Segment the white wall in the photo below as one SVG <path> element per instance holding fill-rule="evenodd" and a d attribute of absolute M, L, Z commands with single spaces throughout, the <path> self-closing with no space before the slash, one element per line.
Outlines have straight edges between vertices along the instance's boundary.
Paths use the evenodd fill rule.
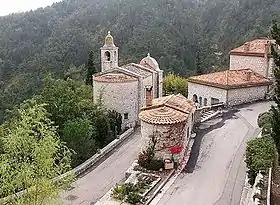
<path fill-rule="evenodd" d="M 250 69 L 264 76 L 264 77 L 268 77 L 267 74 L 268 61 L 263 57 L 248 56 L 230 55 L 230 69 Z"/>
<path fill-rule="evenodd" d="M 107 83 L 94 81 L 93 89 L 94 99 L 95 102 L 99 102 L 101 99 L 101 103 L 108 109 L 115 110 L 120 113 L 124 118 L 124 113 L 128 113 L 128 120 L 123 120 L 123 125 L 129 127 L 134 126 L 136 122 L 138 119 L 139 110 L 138 99 L 138 81 L 129 82 L 115 83 Z"/>
<path fill-rule="evenodd" d="M 257 87 L 253 87 L 236 89 L 232 89 L 228 91 L 228 104 L 232 106 L 232 105 L 236 105 L 245 103 L 252 102 L 257 100 L 264 99 L 265 95 L 267 92 L 268 86 L 261 86 Z"/>
<path fill-rule="evenodd" d="M 211 98 L 214 98 L 219 99 L 220 104 L 222 102 L 226 103 L 226 97 L 227 93 L 226 90 L 209 86 L 189 82 L 188 85 L 188 99 L 193 99 L 193 95 L 197 94 L 198 99 L 198 101 L 201 96 L 202 98 L 202 106 L 204 106 L 204 100 L 206 97 L 207 101 L 207 106 L 211 105 Z"/>

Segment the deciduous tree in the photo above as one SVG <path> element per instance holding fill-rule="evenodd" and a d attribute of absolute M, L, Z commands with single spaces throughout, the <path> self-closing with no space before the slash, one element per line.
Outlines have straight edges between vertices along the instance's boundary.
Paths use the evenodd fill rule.
<path fill-rule="evenodd" d="M 1 138 L 3 142 L 3 153 L 0 154 L 0 198 L 15 194 L 20 191 L 24 191 L 23 194 L 17 195 L 9 198 L 11 204 L 21 204 L 30 205 L 49 204 L 49 200 L 53 200 L 57 198 L 62 188 L 69 184 L 69 180 L 65 179 L 58 181 L 52 180 L 70 169 L 70 160 L 71 154 L 69 150 L 60 140 L 56 132 L 56 128 L 51 120 L 47 116 L 47 112 L 43 104 L 38 104 L 33 100 L 28 100 L 22 104 L 14 111 L 15 115 L 7 122 L 2 127 Z"/>
<path fill-rule="evenodd" d="M 187 97 L 188 93 L 187 89 L 188 89 L 187 83 L 187 79 L 184 78 L 174 74 L 169 74 L 164 78 L 163 83 L 163 88 L 166 95 L 173 94 L 177 94 L 179 93 Z"/>

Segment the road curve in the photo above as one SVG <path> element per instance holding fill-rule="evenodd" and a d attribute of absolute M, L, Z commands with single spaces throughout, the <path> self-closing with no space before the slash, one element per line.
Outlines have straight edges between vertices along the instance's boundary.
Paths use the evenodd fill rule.
<path fill-rule="evenodd" d="M 271 102 L 263 102 L 244 106 L 235 111 L 230 112 L 223 118 L 204 124 L 204 130 L 197 133 L 196 141 L 191 154 L 191 158 L 186 168 L 185 172 L 181 174 L 162 197 L 157 204 L 160 205 L 186 205 L 190 204 L 195 205 L 239 205 L 246 172 L 246 166 L 244 160 L 246 142 L 257 135 L 260 130 L 257 125 L 257 118 L 259 114 L 268 110 L 271 106 Z"/>
<path fill-rule="evenodd" d="M 77 179 L 72 185 L 72 190 L 63 193 L 61 205 L 92 205 L 107 192 L 112 187 L 117 183 L 123 180 L 125 175 L 125 171 L 130 167 L 132 163 L 136 158 L 141 146 L 140 140 L 140 129 L 138 128 L 134 134 L 127 140 L 120 146 L 105 160 L 99 164 L 86 174 Z"/>

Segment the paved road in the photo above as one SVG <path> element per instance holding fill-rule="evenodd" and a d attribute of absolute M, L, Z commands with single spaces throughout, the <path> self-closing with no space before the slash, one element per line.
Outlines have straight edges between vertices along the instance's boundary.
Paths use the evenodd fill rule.
<path fill-rule="evenodd" d="M 246 143 L 249 139 L 255 137 L 260 130 L 257 125 L 257 116 L 261 113 L 267 111 L 270 107 L 271 103 L 265 102 L 245 106 L 236 111 L 232 111 L 226 114 L 223 118 L 214 120 L 202 125 L 203 130 L 199 131 L 192 151 L 190 160 L 186 167 L 185 172 L 180 175 L 174 183 L 163 196 L 157 205 L 239 205 L 241 195 L 246 172 L 246 167 L 244 162 L 244 158 Z"/>
<path fill-rule="evenodd" d="M 65 205 L 89 205 L 93 204 L 107 192 L 112 187 L 117 183 L 123 180 L 125 172 L 130 166 L 137 156 L 141 146 L 140 141 L 140 128 L 135 133 L 116 150 L 115 150 L 113 154 L 91 171 L 77 180 L 77 181 L 73 183 L 73 189 L 65 193 L 63 197 L 64 198 L 62 204 Z"/>

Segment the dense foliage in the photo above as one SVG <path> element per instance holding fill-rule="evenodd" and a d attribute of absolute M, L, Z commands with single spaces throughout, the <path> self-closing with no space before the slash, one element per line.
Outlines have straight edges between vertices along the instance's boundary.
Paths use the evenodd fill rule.
<path fill-rule="evenodd" d="M 115 139 L 117 135 L 121 133 L 121 126 L 122 120 L 121 115 L 113 111 L 108 111 L 102 108 L 101 106 L 93 104 L 92 95 L 92 90 L 91 86 L 87 86 L 83 82 L 75 81 L 69 78 L 65 80 L 56 80 L 49 76 L 45 79 L 43 88 L 39 95 L 35 96 L 38 102 L 43 103 L 47 103 L 45 107 L 50 115 L 50 119 L 58 126 L 58 132 L 61 138 L 67 145 L 70 149 L 74 150 L 76 154 L 73 155 L 72 162 L 73 167 L 83 162 L 95 153 L 98 148 L 102 148 L 110 142 Z"/>
<path fill-rule="evenodd" d="M 271 123 L 273 119 L 272 120 L 272 115 L 273 115 L 272 111 L 268 111 L 268 112 L 263 113 L 258 116 L 258 125 L 262 130 L 262 135 L 265 136 L 271 136 L 272 129 L 272 125 Z"/>
<path fill-rule="evenodd" d="M 21 104 L 18 108 L 13 111 L 13 116 L 5 123 L 0 127 L 1 131 L 0 139 L 2 142 L 2 151 L 0 154 L 0 198 L 11 195 L 23 190 L 27 190 L 24 195 L 18 195 L 12 199 L 11 204 L 49 204 L 50 200 L 58 197 L 61 188 L 69 184 L 67 180 L 58 182 L 54 182 L 52 179 L 71 169 L 70 162 L 71 153 L 67 147 L 60 140 L 53 122 L 47 116 L 47 112 L 43 104 L 39 104 L 33 100 L 29 100 Z"/>
<path fill-rule="evenodd" d="M 149 52 L 158 60 L 161 67 L 167 72 L 172 71 L 177 74 L 188 75 L 205 72 L 227 66 L 228 52 L 231 48 L 255 37 L 268 35 L 270 22 L 274 15 L 279 13 L 280 2 L 275 0 L 262 1 L 258 0 L 206 0 L 202 1 L 192 0 L 140 0 L 66 0 L 46 8 L 29 12 L 0 17 L 0 117 L 3 121 L 3 113 L 5 109 L 11 108 L 16 104 L 29 97 L 40 89 L 46 73 L 53 72 L 58 77 L 63 77 L 66 71 L 71 67 L 78 68 L 87 62 L 89 50 L 93 50 L 94 66 L 98 71 L 100 67 L 99 58 L 99 49 L 102 45 L 106 33 L 109 29 L 114 36 L 116 44 L 120 47 L 120 64 L 131 62 L 138 62 Z"/>
<path fill-rule="evenodd" d="M 187 92 L 188 87 L 187 83 L 187 79 L 174 74 L 168 74 L 163 80 L 163 88 L 164 92 L 166 95 L 173 94 L 179 94 L 179 93 L 185 96 L 186 97 L 188 97 L 188 90 Z"/>
<path fill-rule="evenodd" d="M 259 171 L 263 172 L 267 172 L 269 168 L 273 165 L 275 159 L 276 149 L 273 139 L 270 137 L 261 137 L 263 138 L 259 138 L 249 141 L 246 150 L 246 157 L 245 161 L 247 165 L 248 171 L 247 171 L 249 179 L 249 182 L 252 186 Z"/>
<path fill-rule="evenodd" d="M 93 60 L 94 54 L 93 56 L 93 51 L 91 51 L 90 50 L 88 59 L 87 64 L 87 70 L 86 83 L 87 85 L 91 85 L 92 87 L 93 83 L 93 77 L 92 77 L 94 73 L 95 75 L 96 71 L 96 70 L 94 66 L 94 58 Z"/>
<path fill-rule="evenodd" d="M 276 83 L 275 84 L 275 95 L 274 100 L 276 104 L 276 106 L 272 106 L 272 119 L 271 123 L 272 127 L 272 136 L 275 142 L 278 152 L 279 155 L 280 153 L 280 53 L 279 49 L 274 46 L 272 48 L 272 52 L 274 60 L 274 62 L 276 66 L 274 69 L 274 74 Z M 273 37 L 276 41 L 276 45 L 280 46 L 280 27 L 278 23 L 276 22 L 275 21 L 272 30 L 272 35 Z"/>

